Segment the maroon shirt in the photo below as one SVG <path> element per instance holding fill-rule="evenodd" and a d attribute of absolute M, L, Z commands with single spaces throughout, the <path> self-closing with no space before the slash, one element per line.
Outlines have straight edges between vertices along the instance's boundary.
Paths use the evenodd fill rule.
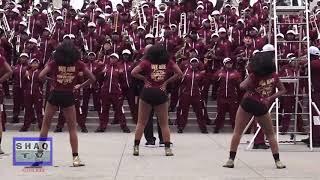
<path fill-rule="evenodd" d="M 77 84 L 77 80 L 76 76 L 80 73 L 78 72 L 83 72 L 85 68 L 85 64 L 83 62 L 79 61 L 78 61 L 72 66 L 58 66 L 55 61 L 50 61 L 47 65 L 49 66 L 51 70 L 50 74 L 53 79 L 55 80 L 52 84 L 53 90 L 60 91 L 73 91 L 74 86 Z"/>
<path fill-rule="evenodd" d="M 244 97 L 246 97 L 262 102 L 264 98 L 267 98 L 271 96 L 275 93 L 276 86 L 279 81 L 279 78 L 277 74 L 275 73 L 265 77 L 260 77 L 252 73 L 248 76 L 251 78 L 250 87 L 254 91 L 247 91 Z"/>
<path fill-rule="evenodd" d="M 152 63 L 148 60 L 142 60 L 139 65 L 142 70 L 146 76 L 146 77 L 152 88 L 160 88 L 165 81 L 168 76 L 168 74 L 172 72 L 173 70 L 174 62 L 170 60 L 167 64 L 150 64 Z"/>

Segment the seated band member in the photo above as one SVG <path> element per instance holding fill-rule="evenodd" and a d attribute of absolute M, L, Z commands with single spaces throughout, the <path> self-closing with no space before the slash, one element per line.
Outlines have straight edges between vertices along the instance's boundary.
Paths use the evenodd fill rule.
<path fill-rule="evenodd" d="M 52 85 L 50 94 L 47 101 L 41 130 L 40 135 L 41 138 L 45 138 L 48 136 L 48 132 L 50 128 L 51 121 L 54 115 L 60 106 L 61 110 L 62 109 L 64 117 L 66 121 L 68 126 L 73 158 L 73 167 L 84 166 L 78 155 L 78 141 L 76 125 L 76 111 L 75 106 L 74 91 L 84 87 L 94 82 L 95 78 L 91 71 L 88 69 L 84 63 L 80 61 L 80 53 L 73 44 L 69 41 L 65 41 L 57 47 L 56 51 L 53 55 L 53 61 L 49 62 L 41 72 L 39 76 L 42 80 L 46 78 L 52 81 Z M 89 79 L 81 84 L 76 84 L 76 77 L 80 72 L 84 72 L 82 73 Z M 50 78 L 46 77 L 50 72 Z"/>
<path fill-rule="evenodd" d="M 240 143 L 241 136 L 247 124 L 254 115 L 256 119 L 261 126 L 269 142 L 276 166 L 279 170 L 280 169 L 287 167 L 280 162 L 279 154 L 278 145 L 274 135 L 273 126 L 272 120 L 268 111 L 269 107 L 275 99 L 286 93 L 286 90 L 284 86 L 280 81 L 277 74 L 275 73 L 276 69 L 274 59 L 274 51 L 269 51 L 267 52 L 261 52 L 256 54 L 251 61 L 250 67 L 252 70 L 250 75 L 240 84 L 240 88 L 245 90 L 246 92 L 241 102 L 236 115 L 235 127 L 231 143 L 229 160 L 227 162 L 223 167 L 232 168 L 234 167 L 234 161 L 239 143 Z M 278 92 L 274 91 L 277 87 Z"/>
<path fill-rule="evenodd" d="M 170 132 L 168 122 L 168 97 L 166 91 L 166 85 L 173 82 L 182 76 L 182 73 L 178 65 L 169 59 L 169 55 L 163 46 L 159 45 L 154 45 L 147 50 L 146 55 L 139 65 L 134 68 L 131 72 L 132 76 L 140 80 L 144 81 L 144 87 L 142 90 L 140 97 L 138 115 L 138 121 L 136 129 L 134 145 L 134 150 L 133 155 L 138 157 L 139 153 L 139 146 L 142 135 L 150 114 L 152 107 L 158 118 L 162 132 L 163 137 L 165 146 L 165 152 L 166 156 L 174 156 L 170 147 Z M 172 73 L 175 75 L 168 77 L 168 73 Z"/>

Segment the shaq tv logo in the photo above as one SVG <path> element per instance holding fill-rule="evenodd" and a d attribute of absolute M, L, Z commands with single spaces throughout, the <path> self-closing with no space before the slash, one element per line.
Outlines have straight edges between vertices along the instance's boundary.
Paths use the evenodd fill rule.
<path fill-rule="evenodd" d="M 52 148 L 52 138 L 46 138 L 26 137 L 14 137 L 13 140 L 13 165 L 16 166 L 52 166 L 52 157 L 53 153 Z"/>

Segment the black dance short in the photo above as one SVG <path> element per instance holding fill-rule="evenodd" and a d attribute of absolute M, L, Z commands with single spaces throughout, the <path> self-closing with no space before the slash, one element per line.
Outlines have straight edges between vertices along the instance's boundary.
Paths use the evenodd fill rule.
<path fill-rule="evenodd" d="M 264 115 L 267 113 L 268 113 L 268 108 L 262 103 L 256 100 L 249 98 L 244 98 L 241 102 L 241 106 L 246 112 L 251 114 L 257 117 Z"/>
<path fill-rule="evenodd" d="M 168 97 L 166 93 L 167 92 L 165 92 L 158 88 L 143 88 L 140 95 L 140 99 L 141 99 L 152 106 L 156 106 L 164 103 L 168 101 Z"/>
<path fill-rule="evenodd" d="M 48 102 L 53 105 L 62 108 L 66 108 L 71 106 L 75 104 L 75 100 L 73 92 L 67 91 L 52 91 L 49 96 L 48 98 Z"/>

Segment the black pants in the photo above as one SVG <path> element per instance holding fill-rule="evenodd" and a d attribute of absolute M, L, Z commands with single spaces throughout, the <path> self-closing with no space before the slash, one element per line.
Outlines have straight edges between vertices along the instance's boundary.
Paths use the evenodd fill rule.
<path fill-rule="evenodd" d="M 151 142 L 156 140 L 156 139 L 153 134 L 153 120 L 154 112 L 153 109 L 150 113 L 149 119 L 145 127 L 144 131 L 144 135 L 147 142 Z M 158 121 L 157 120 L 157 125 L 159 140 L 161 142 L 163 142 L 162 132 Z"/>

